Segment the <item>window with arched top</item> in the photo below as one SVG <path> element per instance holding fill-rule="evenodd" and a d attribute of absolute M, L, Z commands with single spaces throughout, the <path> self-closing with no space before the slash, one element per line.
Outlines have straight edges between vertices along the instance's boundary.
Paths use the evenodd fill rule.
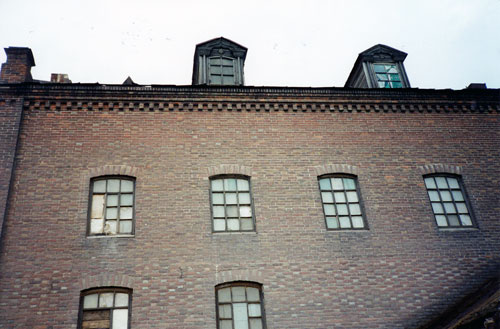
<path fill-rule="evenodd" d="M 265 323 L 262 288 L 260 284 L 249 282 L 233 282 L 216 286 L 216 299 L 217 329 L 261 329 L 266 328 Z"/>
<path fill-rule="evenodd" d="M 321 196 L 327 229 L 332 230 L 361 229 L 366 229 L 367 225 L 363 217 L 362 205 L 356 176 L 344 174 L 322 175 L 318 178 Z"/>
<path fill-rule="evenodd" d="M 105 176 L 92 179 L 90 189 L 88 236 L 103 235 L 134 235 L 134 212 L 135 178 L 126 176 Z"/>
<path fill-rule="evenodd" d="M 78 329 L 94 328 L 107 329 L 130 329 L 130 314 L 132 293 L 132 289 L 122 288 L 100 288 L 98 289 L 90 289 L 82 292 L 80 302 L 80 308 L 78 325 Z"/>

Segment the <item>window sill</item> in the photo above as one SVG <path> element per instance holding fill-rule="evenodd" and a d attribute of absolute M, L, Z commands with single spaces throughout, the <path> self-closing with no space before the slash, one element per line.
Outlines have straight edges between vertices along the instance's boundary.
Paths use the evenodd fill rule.
<path fill-rule="evenodd" d="M 443 232 L 455 232 L 472 231 L 478 231 L 480 230 L 476 227 L 438 227 L 438 231 Z"/>
<path fill-rule="evenodd" d="M 214 235 L 231 235 L 248 234 L 257 234 L 257 232 L 255 231 L 216 231 L 214 232 L 210 232 Z"/>
<path fill-rule="evenodd" d="M 132 234 L 117 234 L 115 235 L 96 235 L 86 236 L 86 238 L 91 239 L 109 238 L 133 238 L 136 236 Z"/>

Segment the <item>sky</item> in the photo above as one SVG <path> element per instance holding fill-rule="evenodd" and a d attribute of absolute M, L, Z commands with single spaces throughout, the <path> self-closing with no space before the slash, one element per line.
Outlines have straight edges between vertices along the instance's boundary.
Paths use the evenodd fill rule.
<path fill-rule="evenodd" d="M 471 83 L 486 83 L 489 88 L 500 88 L 500 0 L 387 0 L 383 1 L 363 0 L 209 0 L 140 0 L 0 0 L 0 47 L 5 48 L 11 46 L 32 48 L 36 65 L 32 70 L 33 79 L 50 80 L 50 73 L 66 73 L 73 82 L 111 84 L 120 84 L 129 76 L 138 84 L 191 85 L 194 52 L 196 44 L 222 36 L 249 48 L 245 65 L 245 85 L 258 86 L 343 87 L 359 53 L 379 43 L 384 44 L 409 54 L 404 63 L 412 87 L 439 89 L 463 89 Z M 5 63 L 5 53 L 0 50 L 0 62 Z"/>

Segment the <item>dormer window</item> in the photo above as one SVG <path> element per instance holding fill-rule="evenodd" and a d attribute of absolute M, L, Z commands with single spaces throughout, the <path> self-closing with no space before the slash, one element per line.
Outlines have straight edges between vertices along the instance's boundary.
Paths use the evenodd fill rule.
<path fill-rule="evenodd" d="M 373 65 L 374 70 L 379 88 L 402 88 L 401 79 L 399 73 L 395 64 L 384 64 L 378 63 Z"/>
<path fill-rule="evenodd" d="M 243 85 L 244 81 L 243 68 L 247 50 L 246 48 L 230 40 L 221 37 L 219 38 L 207 41 L 196 46 L 194 61 L 193 76 L 193 85 Z"/>

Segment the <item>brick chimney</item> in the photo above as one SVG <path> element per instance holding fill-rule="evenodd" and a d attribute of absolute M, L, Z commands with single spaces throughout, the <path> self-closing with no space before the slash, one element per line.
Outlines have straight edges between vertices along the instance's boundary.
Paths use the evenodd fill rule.
<path fill-rule="evenodd" d="M 6 63 L 2 64 L 0 75 L 0 83 L 15 83 L 32 82 L 31 67 L 35 65 L 34 58 L 32 52 L 30 48 L 22 47 L 10 47 L 4 49 L 7 55 L 7 59 Z"/>

